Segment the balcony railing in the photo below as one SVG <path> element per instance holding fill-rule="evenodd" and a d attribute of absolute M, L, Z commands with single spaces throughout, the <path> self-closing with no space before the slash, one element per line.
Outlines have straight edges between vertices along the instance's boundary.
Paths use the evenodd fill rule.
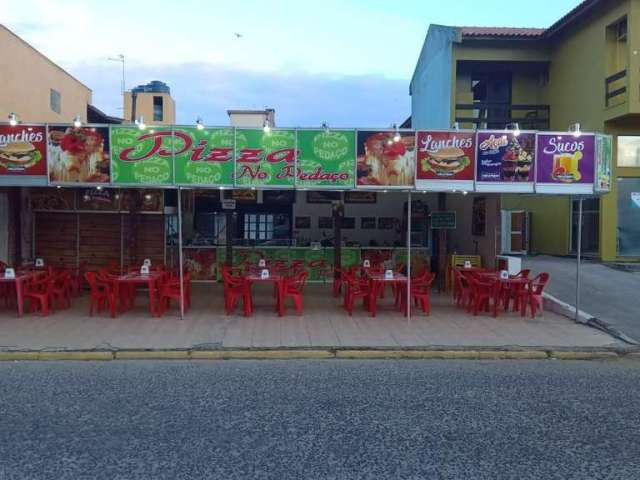
<path fill-rule="evenodd" d="M 624 69 L 606 78 L 605 79 L 605 105 L 608 107 L 614 105 L 618 105 L 625 102 L 626 98 L 626 77 L 627 71 Z"/>
<path fill-rule="evenodd" d="M 513 123 L 517 123 L 521 129 L 548 130 L 550 123 L 550 109 L 549 105 L 534 104 L 517 104 L 486 102 L 478 102 L 471 104 L 456 104 L 456 121 L 460 124 L 471 124 L 476 128 L 481 129 L 490 128 L 503 128 L 508 124 Z"/>

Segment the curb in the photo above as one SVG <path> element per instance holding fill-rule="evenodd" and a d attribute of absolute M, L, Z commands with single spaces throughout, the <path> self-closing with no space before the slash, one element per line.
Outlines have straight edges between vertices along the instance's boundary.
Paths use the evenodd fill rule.
<path fill-rule="evenodd" d="M 621 341 L 631 345 L 640 345 L 640 343 L 606 322 L 580 309 L 578 315 L 578 319 L 576 322 L 576 308 L 546 292 L 543 295 L 544 308 L 557 314 L 565 317 L 577 323 L 591 327 L 604 332 Z"/>
<path fill-rule="evenodd" d="M 344 349 L 318 349 L 314 350 L 294 349 L 271 349 L 253 350 L 249 349 L 227 350 L 154 350 L 98 351 L 0 351 L 0 361 L 102 361 L 125 360 L 233 360 L 249 359 L 256 360 L 278 360 L 301 359 L 311 360 L 330 359 L 360 359 L 364 360 L 383 359 L 406 359 L 473 360 L 598 360 L 631 359 L 640 361 L 640 351 L 612 350 L 572 350 L 562 349 L 546 350 L 542 349 L 500 350 L 471 349 L 463 350 L 375 349 Z"/>

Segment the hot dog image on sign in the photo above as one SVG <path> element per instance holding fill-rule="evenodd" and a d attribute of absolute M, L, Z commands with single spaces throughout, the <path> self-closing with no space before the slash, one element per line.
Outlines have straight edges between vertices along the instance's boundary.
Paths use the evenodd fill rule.
<path fill-rule="evenodd" d="M 473 188 L 473 184 L 475 164 L 475 133 L 471 131 L 418 131 L 417 136 L 417 154 L 416 189 L 442 190 L 459 189 L 464 190 Z"/>

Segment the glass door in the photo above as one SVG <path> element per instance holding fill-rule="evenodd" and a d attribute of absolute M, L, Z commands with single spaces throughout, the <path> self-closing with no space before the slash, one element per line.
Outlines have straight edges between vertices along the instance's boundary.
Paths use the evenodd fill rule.
<path fill-rule="evenodd" d="M 582 253 L 589 254 L 598 254 L 599 248 L 599 198 L 588 198 L 583 200 L 582 230 L 581 249 Z M 572 200 L 572 207 L 571 242 L 571 253 L 577 253 L 578 224 L 579 214 L 579 200 Z"/>

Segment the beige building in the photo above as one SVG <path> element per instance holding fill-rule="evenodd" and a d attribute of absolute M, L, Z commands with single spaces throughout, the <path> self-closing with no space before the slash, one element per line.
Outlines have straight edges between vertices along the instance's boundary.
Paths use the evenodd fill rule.
<path fill-rule="evenodd" d="M 260 128 L 264 126 L 267 120 L 270 127 L 275 127 L 275 110 L 271 108 L 266 108 L 263 110 L 227 110 L 230 120 L 231 126 L 237 127 Z"/>
<path fill-rule="evenodd" d="M 0 25 L 0 96 L 0 121 L 6 121 L 10 113 L 15 112 L 21 122 L 71 122 L 78 114 L 83 121 L 87 121 L 87 107 L 92 101 L 92 90 L 86 86 L 3 25 Z"/>
<path fill-rule="evenodd" d="M 130 91 L 125 92 L 124 99 L 124 123 L 133 123 L 137 119 L 143 117 L 145 123 L 150 125 L 161 124 L 175 124 L 176 115 L 175 110 L 175 101 L 171 96 L 169 86 L 159 80 L 154 80 L 145 85 L 141 85 L 134 88 Z"/>

